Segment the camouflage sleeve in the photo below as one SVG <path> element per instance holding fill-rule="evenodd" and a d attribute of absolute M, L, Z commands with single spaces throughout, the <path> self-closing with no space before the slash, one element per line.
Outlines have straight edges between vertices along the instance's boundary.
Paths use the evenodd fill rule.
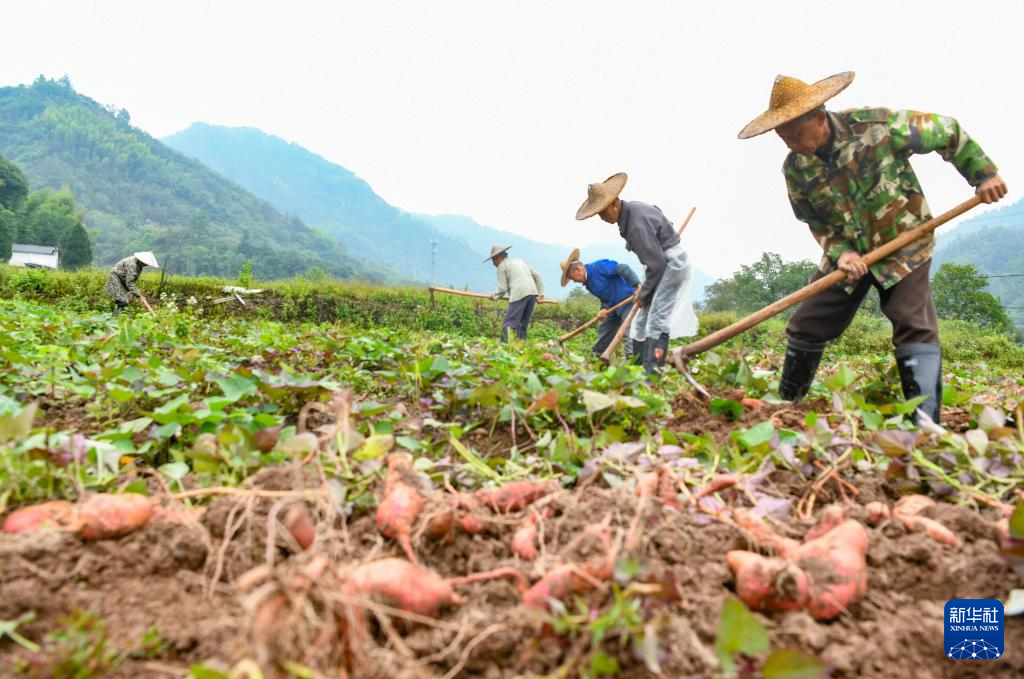
<path fill-rule="evenodd" d="M 971 186 L 977 186 L 998 173 L 998 168 L 975 141 L 964 131 L 956 119 L 932 113 L 904 110 L 892 112 L 888 122 L 894 152 L 918 154 L 938 152 L 944 160 L 951 163 Z"/>
<path fill-rule="evenodd" d="M 821 247 L 825 255 L 833 261 L 837 261 L 840 256 L 846 252 L 856 249 L 852 243 L 844 236 L 841 229 L 837 230 L 826 223 L 819 218 L 813 206 L 797 182 L 787 175 L 786 179 L 789 198 L 794 214 L 798 220 L 802 221 L 808 225 L 812 234 Z"/>
<path fill-rule="evenodd" d="M 137 268 L 138 267 L 128 267 L 125 278 L 128 291 L 136 296 L 141 298 L 143 296 L 141 291 L 136 284 L 140 273 Z"/>

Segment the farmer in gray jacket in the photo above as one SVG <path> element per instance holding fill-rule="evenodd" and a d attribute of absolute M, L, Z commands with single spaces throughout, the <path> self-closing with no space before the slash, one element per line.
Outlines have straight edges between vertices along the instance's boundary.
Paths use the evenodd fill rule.
<path fill-rule="evenodd" d="M 636 292 L 636 306 L 640 309 L 635 319 L 633 345 L 635 357 L 641 358 L 645 371 L 651 375 L 658 375 L 666 360 L 675 307 L 691 275 L 688 258 L 675 227 L 657 206 L 635 201 L 625 202 L 618 197 L 627 182 L 626 173 L 617 173 L 603 182 L 589 185 L 587 199 L 578 210 L 576 218 L 582 220 L 598 214 L 605 223 L 618 224 L 620 234 L 626 242 L 626 249 L 635 253 L 645 268 L 644 282 Z"/>
<path fill-rule="evenodd" d="M 527 331 L 535 305 L 543 299 L 543 282 L 539 273 L 527 265 L 523 260 L 507 257 L 507 251 L 510 247 L 492 246 L 490 260 L 497 270 L 498 291 L 492 295 L 492 299 L 509 298 L 509 305 L 502 324 L 502 339 L 507 342 L 513 331 L 521 339 L 526 339 Z"/>

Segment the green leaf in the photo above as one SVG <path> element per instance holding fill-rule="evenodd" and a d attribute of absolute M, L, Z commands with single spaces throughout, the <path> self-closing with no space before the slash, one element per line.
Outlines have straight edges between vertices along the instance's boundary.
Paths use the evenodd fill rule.
<path fill-rule="evenodd" d="M 395 443 L 395 437 L 389 434 L 373 435 L 365 440 L 362 446 L 353 453 L 353 458 L 362 461 L 377 459 L 388 453 L 393 447 Z"/>
<path fill-rule="evenodd" d="M 766 446 L 772 439 L 775 435 L 776 431 L 774 425 L 769 421 L 765 421 L 747 429 L 737 432 L 733 432 L 732 437 L 749 450 L 753 450 L 759 447 Z"/>
<path fill-rule="evenodd" d="M 827 378 L 825 381 L 826 386 L 833 391 L 841 391 L 847 389 L 856 379 L 856 375 L 845 363 L 841 363 L 838 368 L 835 374 Z"/>
<path fill-rule="evenodd" d="M 240 375 L 230 375 L 230 376 L 218 378 L 215 381 L 223 393 L 225 398 L 229 399 L 231 402 L 235 402 L 257 391 L 257 385 L 250 380 Z"/>
<path fill-rule="evenodd" d="M 1010 535 L 1015 539 L 1024 540 L 1024 500 L 1018 503 L 1010 517 L 1009 524 Z"/>
<path fill-rule="evenodd" d="M 581 390 L 581 397 L 588 414 L 591 415 L 598 411 L 612 407 L 615 403 L 614 399 L 607 395 L 602 393 L 590 390 Z"/>
<path fill-rule="evenodd" d="M 33 402 L 23 408 L 17 414 L 0 417 L 0 443 L 4 443 L 11 440 L 25 437 L 29 433 L 36 412 L 37 404 Z"/>
<path fill-rule="evenodd" d="M 878 412 L 866 411 L 861 411 L 861 418 L 865 427 L 869 430 L 875 431 L 880 430 L 884 422 L 884 415 Z"/>
<path fill-rule="evenodd" d="M 143 495 L 148 495 L 148 488 L 145 479 L 136 479 L 125 486 L 121 492 Z"/>
<path fill-rule="evenodd" d="M 769 637 L 764 627 L 739 599 L 730 598 L 725 601 L 719 623 L 715 646 L 717 655 L 724 670 L 728 673 L 735 671 L 734 654 L 739 653 L 750 656 L 762 653 L 769 649 Z"/>
<path fill-rule="evenodd" d="M 172 462 L 161 465 L 158 469 L 161 473 L 173 481 L 179 481 L 189 473 L 190 469 L 187 463 L 181 462 Z"/>
<path fill-rule="evenodd" d="M 764 679 L 820 679 L 826 676 L 826 666 L 819 660 L 796 649 L 780 649 L 772 652 L 766 660 L 762 671 Z"/>
<path fill-rule="evenodd" d="M 618 661 L 603 652 L 595 653 L 591 661 L 591 670 L 594 675 L 599 676 L 610 676 L 618 673 L 620 667 Z"/>
<path fill-rule="evenodd" d="M 742 416 L 744 409 L 741 403 L 731 399 L 713 398 L 709 404 L 709 410 L 711 414 L 716 416 L 725 417 L 731 420 L 737 420 Z"/>
<path fill-rule="evenodd" d="M 189 679 L 229 679 L 229 674 L 203 664 L 197 664 L 190 667 L 188 675 Z"/>

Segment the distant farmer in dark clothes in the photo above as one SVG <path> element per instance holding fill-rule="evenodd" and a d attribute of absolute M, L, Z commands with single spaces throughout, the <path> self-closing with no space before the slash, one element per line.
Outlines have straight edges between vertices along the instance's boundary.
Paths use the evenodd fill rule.
<path fill-rule="evenodd" d="M 587 264 L 579 261 L 580 253 L 579 249 L 574 249 L 569 258 L 561 263 L 562 272 L 561 285 L 566 286 L 569 280 L 582 284 L 589 292 L 600 300 L 601 306 L 599 316 L 603 319 L 598 327 L 598 337 L 592 351 L 600 356 L 608 346 L 632 308 L 633 304 L 628 304 L 609 313 L 609 308 L 634 295 L 640 281 L 635 272 L 626 264 L 603 258 Z M 628 330 L 622 341 L 624 352 L 630 354 L 632 341 Z"/>
<path fill-rule="evenodd" d="M 153 311 L 145 297 L 137 286 L 137 282 L 145 266 L 159 268 L 155 255 L 150 251 L 136 253 L 117 262 L 112 269 L 103 290 L 108 295 L 114 300 L 116 306 L 115 313 L 120 313 L 134 298 L 138 298 L 147 309 Z"/>
<path fill-rule="evenodd" d="M 905 398 L 926 397 L 913 418 L 923 412 L 934 421 L 939 421 L 942 391 L 941 353 L 936 312 L 928 282 L 934 236 L 922 237 L 868 268 L 860 257 L 932 218 L 910 159 L 911 155 L 935 152 L 952 164 L 986 204 L 998 201 L 1008 191 L 993 162 L 953 118 L 932 113 L 881 108 L 860 108 L 834 112 L 824 109 L 824 103 L 846 88 L 855 76 L 848 71 L 809 85 L 795 78 L 778 76 L 771 91 L 769 109 L 746 126 L 738 135 L 743 140 L 774 129 L 790 151 L 782 167 L 794 215 L 808 226 L 824 252 L 815 280 L 837 269 L 846 273 L 846 280 L 803 302 L 787 324 L 788 347 L 780 381 L 780 397 L 794 401 L 801 399 L 811 385 L 827 342 L 840 336 L 851 323 L 860 304 L 873 286 L 878 290 L 882 310 L 892 323 L 896 360 Z"/>
<path fill-rule="evenodd" d="M 636 201 L 623 201 L 618 197 L 627 182 L 626 173 L 619 173 L 602 182 L 588 186 L 588 197 L 577 211 L 576 219 L 582 220 L 598 214 L 605 223 L 618 224 L 620 235 L 626 240 L 626 249 L 634 253 L 645 267 L 644 282 L 634 295 L 639 309 L 634 322 L 633 350 L 635 359 L 641 360 L 647 374 L 657 376 L 665 363 L 670 337 L 683 334 L 675 330 L 683 312 L 692 317 L 692 305 L 688 299 L 691 270 L 688 258 L 676 229 L 658 207 Z M 689 326 L 695 326 L 695 320 L 686 319 Z"/>
<path fill-rule="evenodd" d="M 543 299 L 543 282 L 540 274 L 520 259 L 507 257 L 507 251 L 510 247 L 493 246 L 489 258 L 497 270 L 498 291 L 492 295 L 493 300 L 508 296 L 509 305 L 503 321 L 502 330 L 502 339 L 507 342 L 513 332 L 521 339 L 526 339 L 529 325 L 535 305 Z"/>

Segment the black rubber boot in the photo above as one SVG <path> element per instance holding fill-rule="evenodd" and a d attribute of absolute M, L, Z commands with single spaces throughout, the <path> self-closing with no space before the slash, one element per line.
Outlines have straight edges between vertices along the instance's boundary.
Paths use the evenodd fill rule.
<path fill-rule="evenodd" d="M 909 400 L 922 395 L 928 396 L 926 400 L 919 405 L 913 416 L 914 423 L 919 423 L 918 411 L 923 412 L 937 424 L 940 423 L 942 392 L 941 357 L 940 345 L 928 343 L 912 343 L 899 346 L 894 350 L 905 399 Z"/>
<path fill-rule="evenodd" d="M 790 338 L 788 344 L 780 381 L 779 390 L 780 398 L 797 403 L 806 395 L 812 383 L 819 365 L 826 343 L 812 343 Z"/>
<path fill-rule="evenodd" d="M 655 339 L 646 341 L 644 360 L 643 364 L 645 371 L 649 375 L 653 377 L 657 377 L 661 375 L 661 370 L 664 366 L 667 358 L 669 342 L 669 333 L 663 333 Z"/>
<path fill-rule="evenodd" d="M 645 357 L 645 350 L 646 344 L 645 340 L 637 340 L 635 338 L 632 342 L 632 363 L 635 365 L 640 366 L 644 365 Z"/>

